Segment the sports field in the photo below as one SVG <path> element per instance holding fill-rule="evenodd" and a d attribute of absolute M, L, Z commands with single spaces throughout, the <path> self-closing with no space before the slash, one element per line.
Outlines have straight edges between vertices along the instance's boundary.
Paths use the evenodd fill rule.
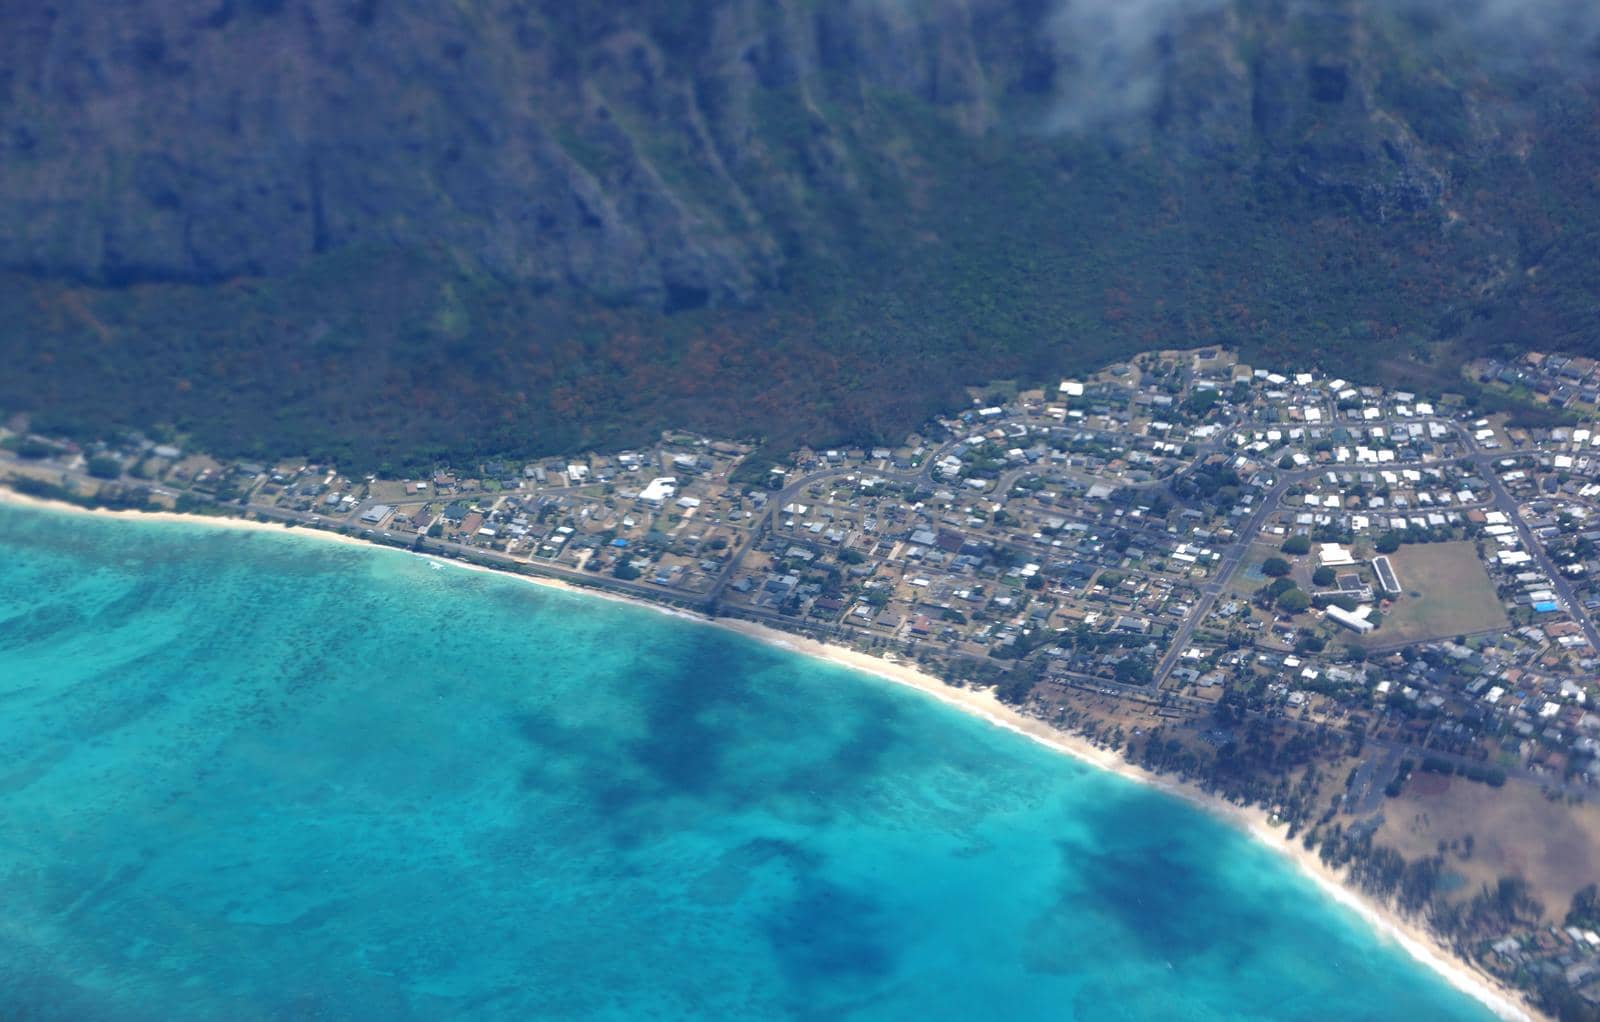
<path fill-rule="evenodd" d="M 1447 637 L 1505 627 L 1509 621 L 1471 541 L 1407 545 L 1390 556 L 1402 593 L 1385 613 L 1383 626 L 1369 637 L 1369 643 L 1382 645 Z"/>

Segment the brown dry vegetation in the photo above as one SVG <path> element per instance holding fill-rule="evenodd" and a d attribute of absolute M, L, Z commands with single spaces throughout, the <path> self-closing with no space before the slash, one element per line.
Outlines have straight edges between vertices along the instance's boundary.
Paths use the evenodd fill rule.
<path fill-rule="evenodd" d="M 1384 808 L 1385 822 L 1374 837 L 1374 844 L 1392 846 L 1409 861 L 1435 854 L 1441 840 L 1449 845 L 1471 834 L 1473 841 L 1470 858 L 1448 853 L 1446 868 L 1467 878 L 1459 893 L 1466 898 L 1505 875 L 1522 875 L 1551 920 L 1563 916 L 1575 891 L 1600 879 L 1600 806 L 1551 801 L 1530 786 L 1518 784 L 1496 789 L 1459 778 L 1438 778 L 1419 773 L 1400 797 L 1389 801 Z M 1442 792 L 1426 793 L 1441 780 L 1449 781 Z"/>

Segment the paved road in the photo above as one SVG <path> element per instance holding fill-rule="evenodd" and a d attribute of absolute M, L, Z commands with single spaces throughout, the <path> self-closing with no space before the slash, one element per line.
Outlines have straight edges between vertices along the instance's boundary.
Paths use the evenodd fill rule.
<path fill-rule="evenodd" d="M 1364 757 L 1351 784 L 1345 810 L 1354 815 L 1365 815 L 1378 811 L 1383 805 L 1386 787 L 1396 774 L 1404 750 L 1379 746 L 1370 746 L 1364 750 Z"/>
<path fill-rule="evenodd" d="M 1199 623 L 1209 612 L 1230 577 L 1238 567 L 1254 536 L 1258 534 L 1266 516 L 1276 510 L 1284 493 L 1290 487 L 1331 470 L 1320 467 L 1285 473 L 1265 496 L 1261 505 L 1248 521 L 1237 540 L 1229 547 L 1211 581 L 1203 587 L 1203 595 L 1181 626 L 1155 673 L 1154 683 L 1159 685 L 1167 679 Z M 1466 457 L 1478 466 L 1490 490 L 1490 500 L 1472 506 L 1488 507 L 1505 512 L 1516 527 L 1525 548 L 1534 557 L 1551 581 L 1551 585 L 1593 649 L 1600 651 L 1600 632 L 1576 596 L 1569 581 L 1559 572 L 1539 541 L 1527 526 L 1517 502 L 1508 494 L 1492 465 L 1506 455 L 1477 450 L 1469 435 L 1459 431 L 1470 448 Z M 1413 461 L 1395 461 L 1377 467 L 1388 470 L 1434 466 L 1438 464 Z M 1336 466 L 1335 471 L 1351 470 L 1352 466 Z"/>
<path fill-rule="evenodd" d="M 1526 524 L 1518 504 L 1506 490 L 1492 464 L 1506 456 L 1480 451 L 1470 456 L 1479 466 L 1491 492 L 1493 509 L 1504 512 L 1514 525 L 1525 549 L 1535 560 L 1549 578 L 1551 585 L 1569 614 L 1579 626 L 1592 649 L 1600 653 L 1600 633 L 1586 609 L 1578 599 L 1569 581 L 1551 560 L 1543 545 Z"/>
<path fill-rule="evenodd" d="M 956 440 L 930 455 L 918 473 L 864 472 L 854 469 L 826 469 L 803 476 L 771 495 L 767 509 L 710 591 L 697 595 L 537 561 L 526 561 L 493 551 L 440 540 L 428 540 L 415 545 L 419 550 L 566 581 L 596 589 L 692 608 L 716 610 L 716 599 L 746 553 L 769 528 L 772 516 L 809 485 L 845 475 L 874 475 L 909 486 L 933 486 L 933 464 L 960 440 Z M 1207 615 L 1269 515 L 1276 511 L 1287 488 L 1329 470 L 1324 467 L 1281 473 L 1223 554 L 1212 580 L 1202 585 L 1202 596 L 1187 615 L 1158 669 L 1155 686 L 1132 686 L 1090 676 L 1070 675 L 1077 686 L 1149 702 L 1161 701 L 1209 714 L 1215 707 L 1211 702 L 1159 690 L 1201 620 Z M 1478 451 L 1470 456 L 1482 467 L 1493 494 L 1493 506 L 1508 513 L 1517 524 L 1528 551 L 1537 557 L 1595 649 L 1600 649 L 1600 639 L 1562 576 L 1555 572 L 1543 548 L 1523 523 L 1515 501 L 1507 493 L 1489 464 L 1503 456 Z M 231 513 L 248 512 L 263 518 L 360 535 L 382 543 L 382 533 L 353 522 L 368 502 L 341 519 L 254 503 L 218 505 Z M 64 483 L 94 487 L 105 483 L 80 471 L 70 471 L 0 453 L 0 466 L 33 475 L 45 469 Z M 1367 744 L 1389 753 L 1386 762 L 1402 755 L 1431 755 L 1461 766 L 1483 766 L 1480 762 L 1455 754 L 1370 738 Z M 793 630 L 799 628 L 817 633 L 840 634 L 837 627 L 810 625 L 779 613 L 741 606 L 737 616 Z M 1571 794 L 1587 790 L 1519 767 L 1507 770 L 1507 776 Z M 1249 711 L 1247 717 L 1305 727 L 1327 726 L 1287 716 Z M 1381 467 L 1392 469 L 1418 466 L 1425 463 L 1394 462 Z M 123 479 L 126 485 L 149 486 L 147 480 Z M 1189 472 L 1210 452 L 1199 454 Z"/>
<path fill-rule="evenodd" d="M 654 601 L 693 607 L 706 603 L 706 596 L 667 589 L 647 583 L 620 579 L 611 576 L 577 570 L 535 559 L 527 561 L 491 550 L 435 539 L 426 539 L 420 544 L 412 541 L 410 537 L 386 536 L 383 530 L 375 530 L 348 519 L 254 503 L 218 503 L 217 507 L 231 514 L 252 514 L 262 519 L 279 521 L 309 528 L 320 528 L 369 539 L 378 544 L 410 549 L 557 579 L 588 587 L 640 597 Z M 81 471 L 60 470 L 51 465 L 49 473 L 67 483 L 90 487 L 102 485 L 107 481 L 94 478 Z M 41 464 L 0 455 L 0 468 L 22 470 L 29 475 L 40 473 Z M 143 480 L 125 479 L 127 485 L 148 486 Z"/>
<path fill-rule="evenodd" d="M 827 468 L 797 478 L 770 495 L 765 510 L 703 596 L 664 590 L 650 585 L 614 580 L 617 589 L 631 593 L 715 607 L 749 552 L 770 532 L 773 517 L 810 485 L 852 475 L 874 475 L 902 485 L 925 488 L 937 485 L 934 475 L 937 462 L 966 440 L 954 437 L 928 453 L 917 472 Z M 1335 466 L 1282 472 L 1225 551 L 1210 581 L 1202 585 L 1200 597 L 1184 619 L 1153 675 L 1157 687 L 1169 677 L 1199 624 L 1212 609 L 1267 517 L 1276 511 L 1287 488 L 1330 470 L 1345 471 L 1357 468 L 1399 469 L 1432 466 L 1439 463 L 1396 461 L 1377 466 Z M 1593 648 L 1600 651 L 1600 632 L 1568 583 L 1525 523 L 1517 502 L 1507 493 L 1492 464 L 1508 455 L 1480 450 L 1466 431 L 1451 422 L 1491 490 L 1491 507 L 1506 513 L 1517 529 L 1525 548 L 1549 576 L 1552 587 Z M 378 501 L 369 498 L 345 515 L 293 512 L 265 505 L 247 504 L 244 509 L 266 516 L 311 525 L 330 523 L 341 530 L 362 529 L 358 516 Z M 1191 462 L 1170 477 L 1133 484 L 1118 484 L 1119 489 L 1165 488 L 1168 492 L 1225 445 L 1227 433 L 1248 424 L 1231 423 L 1215 437 L 1199 446 Z M 610 585 L 613 580 L 533 560 L 529 570 L 595 585 Z M 431 540 L 429 548 L 516 565 L 522 561 L 479 548 Z M 1003 498 L 1018 478 L 1038 470 L 1025 466 L 1003 472 L 992 495 Z M 0 453 L 0 465 L 37 471 L 42 465 Z M 61 476 L 84 486 L 103 483 L 82 472 L 61 471 Z M 445 498 L 435 495 L 403 499 L 402 504 L 421 504 Z M 451 500 L 495 495 L 486 492 L 452 494 Z M 1394 426 L 1394 420 L 1380 420 L 1362 425 Z M 123 479 L 128 485 L 149 485 L 141 480 Z M 1061 552 L 1053 547 L 1039 551 L 1052 556 Z"/>
<path fill-rule="evenodd" d="M 1210 612 L 1233 574 L 1242 563 L 1247 552 L 1268 516 L 1275 512 L 1285 492 L 1312 472 L 1286 473 L 1265 493 L 1256 509 L 1237 532 L 1235 540 L 1223 552 L 1212 578 L 1201 587 L 1201 596 L 1185 617 L 1173 637 L 1169 648 L 1154 672 L 1153 683 L 1157 688 L 1164 683 L 1185 650 L 1194 631 Z"/>
<path fill-rule="evenodd" d="M 869 470 L 857 468 L 828 468 L 800 476 L 780 489 L 769 493 L 764 512 L 751 529 L 746 540 L 732 555 L 707 595 L 707 605 L 714 608 L 726 586 L 734 577 L 748 552 L 769 533 L 773 517 L 807 488 L 817 483 L 851 476 L 881 478 L 891 482 L 921 488 L 931 488 L 936 485 L 933 475 L 936 462 L 964 441 L 957 439 L 947 442 L 926 455 L 918 471 Z"/>

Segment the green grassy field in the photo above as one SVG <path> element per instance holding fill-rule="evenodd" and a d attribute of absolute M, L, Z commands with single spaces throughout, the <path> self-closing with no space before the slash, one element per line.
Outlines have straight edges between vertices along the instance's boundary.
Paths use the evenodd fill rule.
<path fill-rule="evenodd" d="M 1456 542 L 1405 546 L 1391 556 L 1403 593 L 1386 613 L 1383 626 L 1370 636 L 1371 643 L 1385 645 L 1406 641 L 1423 641 L 1507 626 L 1508 619 L 1471 541 Z"/>
<path fill-rule="evenodd" d="M 1261 566 L 1266 559 L 1272 557 L 1281 557 L 1292 562 L 1293 559 L 1279 552 L 1276 541 L 1272 543 L 1257 542 L 1251 545 L 1239 567 L 1230 578 L 1225 588 L 1229 592 L 1235 595 L 1247 598 L 1255 594 L 1258 590 L 1272 581 L 1262 573 Z"/>

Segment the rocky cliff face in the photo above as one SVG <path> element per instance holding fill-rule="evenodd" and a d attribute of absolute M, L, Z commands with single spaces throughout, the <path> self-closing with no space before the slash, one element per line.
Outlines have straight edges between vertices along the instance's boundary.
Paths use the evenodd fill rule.
<path fill-rule="evenodd" d="M 1522 100 L 1483 85 L 1480 66 L 1448 65 L 1438 26 L 1395 17 L 1395 5 L 1366 0 L 1230 4 L 1217 0 L 1136 0 L 1113 6 L 1034 0 L 625 0 L 613 3 L 381 0 L 136 0 L 115 4 L 58 0 L 0 8 L 0 268 L 108 285 L 147 280 L 203 281 L 291 272 L 319 254 L 353 247 L 446 249 L 476 270 L 534 289 L 567 289 L 607 301 L 673 308 L 746 303 L 780 283 L 790 259 L 850 242 L 853 225 L 884 205 L 911 201 L 929 167 L 875 134 L 866 108 L 903 101 L 935 114 L 954 137 L 980 147 L 1041 134 L 1112 141 L 1196 173 L 1312 195 L 1378 221 L 1426 212 L 1495 221 L 1493 204 L 1452 194 L 1452 164 L 1472 154 L 1521 159 L 1537 124 Z"/>
<path fill-rule="evenodd" d="M 3 168 L 0 172 L 1 264 L 33 272 L 111 283 L 152 278 L 207 281 L 235 275 L 282 274 L 318 253 L 350 246 L 444 244 L 494 274 L 540 286 L 572 285 L 609 299 L 659 301 L 674 290 L 744 298 L 773 274 L 774 255 L 741 202 L 714 211 L 664 180 L 656 161 L 644 157 L 623 121 L 642 112 L 663 123 L 683 112 L 682 83 L 651 83 L 662 70 L 655 46 L 622 28 L 581 32 L 582 48 L 567 51 L 547 20 L 517 4 L 417 4 L 220 1 L 200 15 L 193 4 L 146 2 L 108 7 L 96 4 L 18 5 L 4 13 Z M 640 104 L 613 117 L 601 86 L 637 89 Z M 696 175 L 717 175 L 702 137 L 693 155 Z M 690 138 L 707 127 L 691 120 L 679 125 Z"/>
<path fill-rule="evenodd" d="M 1495 345 L 1600 350 L 1598 7 L 1573 0 L 178 0 L 54 0 L 0 5 L 0 407 L 88 437 L 127 426 L 175 428 L 217 452 L 317 455 L 364 467 L 639 443 L 666 426 L 767 438 L 774 444 L 898 439 L 973 383 L 1078 371 L 1142 349 L 1227 342 L 1261 364 L 1335 364 L 1343 375 L 1455 388 L 1456 354 Z"/>

